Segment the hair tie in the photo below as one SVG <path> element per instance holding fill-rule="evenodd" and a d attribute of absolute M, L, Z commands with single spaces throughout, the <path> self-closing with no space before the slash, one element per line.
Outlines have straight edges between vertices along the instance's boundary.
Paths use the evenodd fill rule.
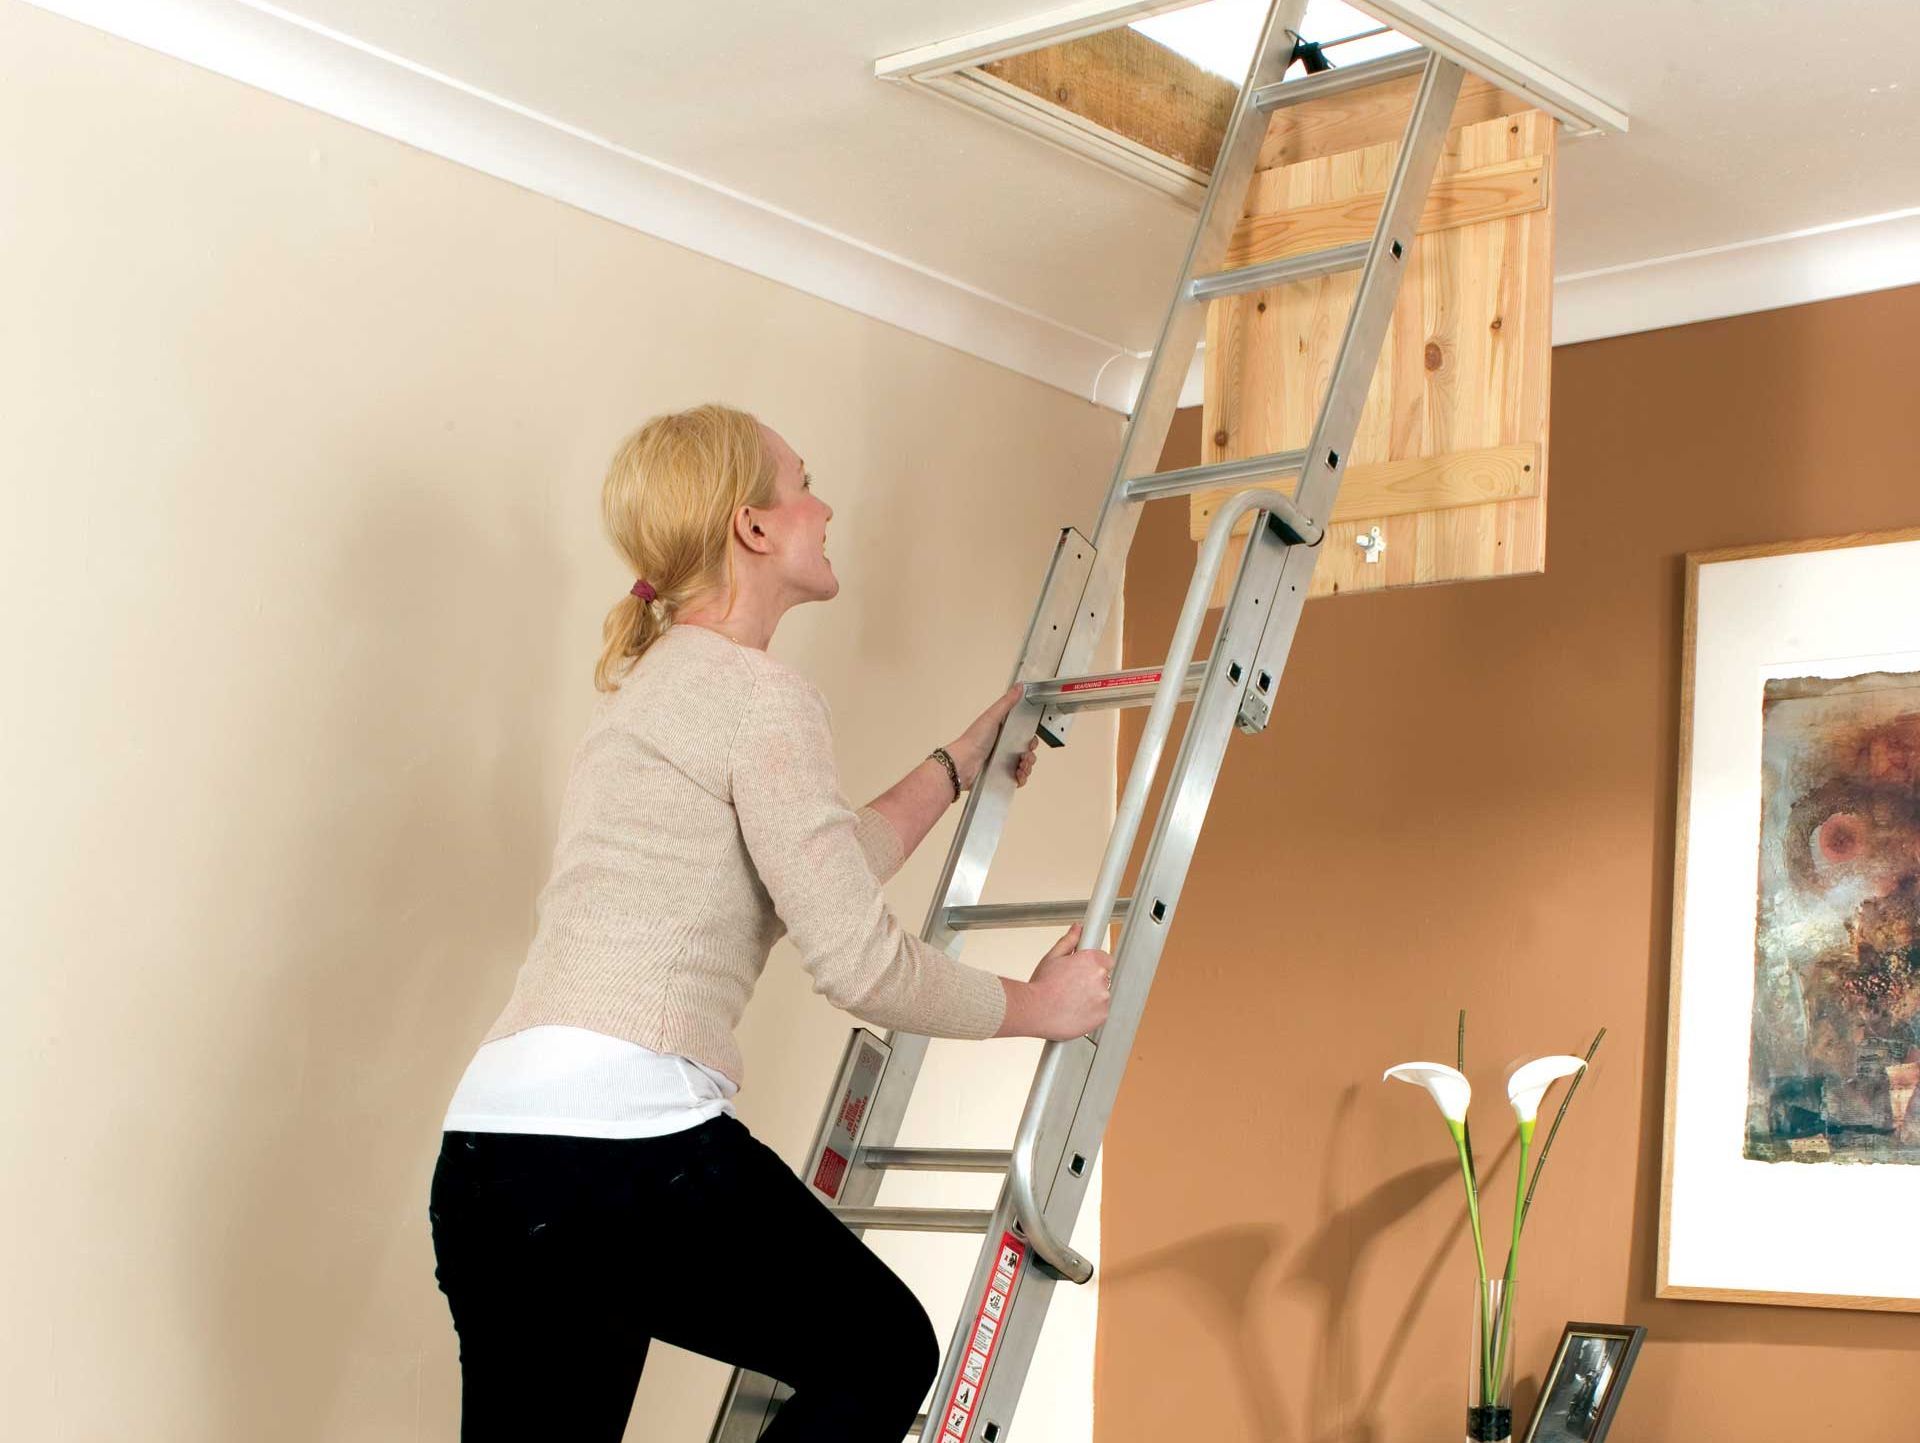
<path fill-rule="evenodd" d="M 651 615 L 657 627 L 664 631 L 669 624 L 666 604 L 659 600 L 656 588 L 644 578 L 636 581 L 631 590 L 631 594 L 642 601 Z"/>

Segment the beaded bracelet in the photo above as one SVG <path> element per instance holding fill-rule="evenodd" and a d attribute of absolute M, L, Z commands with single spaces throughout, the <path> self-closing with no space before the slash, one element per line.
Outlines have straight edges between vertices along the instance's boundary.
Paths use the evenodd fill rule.
<path fill-rule="evenodd" d="M 955 763 L 945 748 L 937 748 L 929 754 L 929 758 L 938 761 L 944 766 L 954 789 L 954 801 L 958 800 L 963 792 Z"/>

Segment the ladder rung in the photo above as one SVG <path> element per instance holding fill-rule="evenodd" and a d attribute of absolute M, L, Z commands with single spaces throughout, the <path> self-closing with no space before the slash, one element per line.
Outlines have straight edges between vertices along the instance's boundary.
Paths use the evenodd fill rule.
<path fill-rule="evenodd" d="M 1027 684 L 1027 699 L 1056 712 L 1074 712 L 1150 705 L 1162 678 L 1162 669 L 1153 668 L 1081 677 L 1060 678 Z M 1189 668 L 1181 700 L 1190 701 L 1198 692 L 1204 668 L 1203 663 Z"/>
<path fill-rule="evenodd" d="M 1349 66 L 1332 69 L 1296 80 L 1262 86 L 1255 90 L 1252 103 L 1259 111 L 1270 112 L 1282 107 L 1420 73 L 1429 57 L 1425 49 L 1414 49 Z"/>
<path fill-rule="evenodd" d="M 992 1223 L 993 1211 L 985 1209 L 950 1209 L 870 1206 L 864 1207 L 846 1206 L 832 1208 L 833 1214 L 850 1228 L 896 1231 L 984 1233 Z"/>
<path fill-rule="evenodd" d="M 1282 475 L 1297 475 L 1305 466 L 1306 454 L 1302 449 L 1237 460 L 1150 474 L 1134 478 L 1126 483 L 1125 494 L 1129 502 L 1159 499 L 1246 482 L 1251 483 Z"/>
<path fill-rule="evenodd" d="M 1088 903 L 1087 899 L 1007 904 L 983 904 L 948 908 L 945 919 L 947 928 L 956 931 L 1033 926 L 1070 924 L 1084 920 Z M 1131 898 L 1120 898 L 1115 901 L 1111 914 L 1112 921 L 1124 921 L 1130 910 Z"/>
<path fill-rule="evenodd" d="M 903 1147 L 888 1146 L 861 1149 L 858 1161 L 868 1167 L 879 1169 L 960 1172 L 1006 1172 L 1011 1166 L 1011 1151 L 949 1148 Z"/>
<path fill-rule="evenodd" d="M 1196 277 L 1188 285 L 1188 299 L 1203 302 L 1299 281 L 1310 280 L 1361 268 L 1365 264 L 1371 245 L 1371 241 L 1357 241 L 1347 244 L 1262 263 Z"/>

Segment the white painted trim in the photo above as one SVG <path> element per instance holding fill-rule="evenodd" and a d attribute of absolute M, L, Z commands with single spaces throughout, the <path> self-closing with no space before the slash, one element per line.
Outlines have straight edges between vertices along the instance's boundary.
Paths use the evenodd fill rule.
<path fill-rule="evenodd" d="M 259 0 L 26 0 L 46 10 L 274 94 L 922 336 L 1114 409 L 1126 410 L 1134 392 L 1118 388 L 1137 371 L 1127 348 L 686 171 Z"/>
<path fill-rule="evenodd" d="M 1099 391 L 1113 409 L 1128 412 L 1144 381 L 1147 364 L 1151 357 L 1150 351 L 1124 352 L 1114 359 L 1112 373 L 1102 377 Z M 1200 405 L 1204 397 L 1204 375 L 1205 347 L 1204 341 L 1197 346 L 1183 382 L 1177 405 L 1183 407 Z"/>
<path fill-rule="evenodd" d="M 1557 277 L 1554 294 L 1554 344 L 1567 344 L 1920 283 L 1920 206 L 1641 262 Z"/>
<path fill-rule="evenodd" d="M 1197 213 L 1205 194 L 1209 173 L 1176 160 L 977 68 L 938 73 L 917 85 L 1081 157 L 1088 158 L 1171 197 Z"/>
<path fill-rule="evenodd" d="M 1066 6 L 883 57 L 875 63 L 875 75 L 883 79 L 924 81 L 945 73 L 976 66 L 1030 50 L 1100 32 L 1148 15 L 1187 8 L 1199 0 L 1079 0 Z"/>

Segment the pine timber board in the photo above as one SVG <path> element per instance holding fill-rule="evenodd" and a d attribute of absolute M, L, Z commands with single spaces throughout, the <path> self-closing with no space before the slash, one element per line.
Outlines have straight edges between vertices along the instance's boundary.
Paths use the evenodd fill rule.
<path fill-rule="evenodd" d="M 1273 260 L 1370 238 L 1385 202 L 1385 188 L 1335 201 L 1295 206 L 1278 211 L 1244 216 L 1230 239 L 1224 266 L 1231 268 Z M 1417 223 L 1419 234 L 1527 213 L 1546 205 L 1547 166 L 1542 156 L 1526 156 L 1515 160 L 1437 178 Z"/>
<path fill-rule="evenodd" d="M 1383 143 L 1398 143 L 1416 95 L 1419 77 L 1412 75 L 1274 112 L 1255 169 L 1263 172 Z M 1529 102 L 1498 89 L 1479 76 L 1466 75 L 1450 123 L 1452 129 L 1529 110 Z"/>
<path fill-rule="evenodd" d="M 1536 572 L 1544 569 L 1547 484 L 1547 394 L 1551 344 L 1551 179 L 1556 129 L 1550 116 L 1498 102 L 1510 112 L 1452 128 L 1438 170 L 1442 184 L 1483 171 L 1540 175 L 1540 204 L 1426 233 L 1415 242 L 1353 449 L 1348 487 L 1371 468 L 1526 446 L 1536 455 L 1531 494 L 1409 512 L 1382 508 L 1355 515 L 1366 502 L 1343 500 L 1329 525 L 1314 583 L 1314 595 Z M 1326 388 L 1359 278 L 1351 272 L 1218 301 L 1209 306 L 1202 461 L 1215 462 L 1304 447 Z M 1315 216 L 1383 194 L 1390 180 L 1408 102 L 1393 107 L 1376 88 L 1324 102 L 1340 111 L 1339 133 L 1348 137 L 1385 129 L 1393 138 L 1261 170 L 1249 190 L 1248 215 L 1257 220 L 1305 211 Z M 1326 135 L 1334 126 L 1314 118 L 1315 102 L 1275 114 L 1303 134 Z M 1378 524 L 1387 544 L 1381 562 L 1369 564 L 1354 539 Z M 1197 527 L 1204 497 L 1190 497 L 1190 524 Z M 1224 575 L 1213 599 L 1219 605 L 1232 578 Z M 1381 115 L 1361 113 L 1370 97 Z"/>
<path fill-rule="evenodd" d="M 1353 467 L 1343 482 L 1331 519 L 1336 522 L 1378 519 L 1534 496 L 1539 468 L 1539 448 L 1531 445 L 1515 445 Z M 1194 494 L 1190 506 L 1190 535 L 1197 542 L 1205 537 L 1216 507 L 1236 493 L 1229 487 Z M 1270 483 L 1271 488 L 1293 495 L 1295 478 L 1283 478 Z M 1244 535 L 1254 520 L 1250 513 L 1233 526 L 1232 535 Z"/>
<path fill-rule="evenodd" d="M 1203 171 L 1212 168 L 1239 88 L 1132 29 L 1122 26 L 981 65 L 984 72 L 1120 135 Z"/>

